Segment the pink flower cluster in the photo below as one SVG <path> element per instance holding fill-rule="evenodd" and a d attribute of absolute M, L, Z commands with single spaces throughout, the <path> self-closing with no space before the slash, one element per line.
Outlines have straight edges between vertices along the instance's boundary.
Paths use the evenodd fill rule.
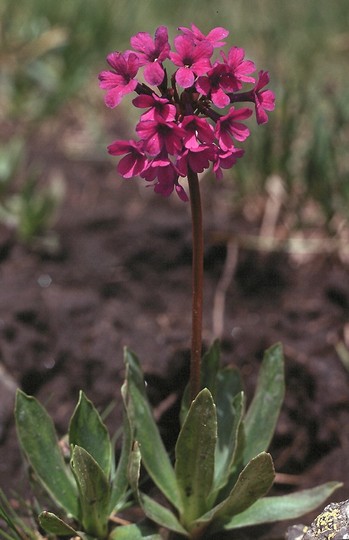
<path fill-rule="evenodd" d="M 220 180 L 223 175 L 222 169 L 230 169 L 243 154 L 244 150 L 235 146 L 235 141 L 242 142 L 249 136 L 249 130 L 243 122 L 252 115 L 252 110 L 246 107 L 236 108 L 233 103 L 250 102 L 254 104 L 258 125 L 267 122 L 267 111 L 273 111 L 275 98 L 273 92 L 265 88 L 269 82 L 268 72 L 260 71 L 257 80 L 250 75 L 255 71 L 255 63 L 244 59 L 245 54 L 243 48 L 233 47 L 226 54 L 221 50 L 219 59 L 212 60 L 214 49 L 224 46 L 229 32 L 223 28 L 214 28 L 206 36 L 193 24 L 191 28 L 181 27 L 174 41 L 175 51 L 171 50 L 166 26 L 159 26 L 153 39 L 149 33 L 141 32 L 131 38 L 131 50 L 110 53 L 106 59 L 112 70 L 99 73 L 100 87 L 106 91 L 105 102 L 108 107 L 116 107 L 125 95 L 135 91 L 137 95 L 131 103 L 136 107 L 144 110 L 136 127 L 139 140 L 115 141 L 108 147 L 109 154 L 121 156 L 117 169 L 125 179 L 139 175 L 153 185 L 155 192 L 167 197 L 175 190 L 183 202 L 188 200 L 187 194 L 179 182 L 179 178 L 187 176 L 189 171 L 200 174 L 212 164 L 215 176 Z M 164 65 L 165 60 L 171 62 L 176 67 L 171 76 Z M 253 88 L 242 92 L 244 83 L 254 84 Z M 136 78 L 143 66 L 143 79 Z"/>

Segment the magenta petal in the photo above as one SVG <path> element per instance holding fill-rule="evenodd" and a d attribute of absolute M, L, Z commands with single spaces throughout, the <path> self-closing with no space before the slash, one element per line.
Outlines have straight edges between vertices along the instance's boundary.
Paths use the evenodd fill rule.
<path fill-rule="evenodd" d="M 124 94 L 122 91 L 122 88 L 118 87 L 120 88 L 116 88 L 109 90 L 104 99 L 105 103 L 109 108 L 113 108 L 117 106 L 121 101 Z"/>
<path fill-rule="evenodd" d="M 107 89 L 124 84 L 124 78 L 121 76 L 110 71 L 102 71 L 99 75 L 98 77 L 100 82 L 99 83 L 99 87 L 103 89 Z"/>
<path fill-rule="evenodd" d="M 145 141 L 145 148 L 148 153 L 152 156 L 156 156 L 160 151 L 162 147 L 162 142 L 157 132 L 155 132 L 152 137 Z"/>
<path fill-rule="evenodd" d="M 178 84 L 183 88 L 188 88 L 192 86 L 194 82 L 194 75 L 190 68 L 185 67 L 181 67 L 177 70 L 175 78 Z"/>
<path fill-rule="evenodd" d="M 211 89 L 210 81 L 209 81 L 208 77 L 204 76 L 199 76 L 195 84 L 196 90 L 204 95 L 208 95 Z"/>
<path fill-rule="evenodd" d="M 146 65 L 144 71 L 144 77 L 147 83 L 154 86 L 159 86 L 163 80 L 164 78 L 164 71 L 161 65 L 157 62 L 153 62 Z"/>
<path fill-rule="evenodd" d="M 136 175 L 138 173 L 134 173 L 134 168 L 136 164 L 134 157 L 132 154 L 128 154 L 122 158 L 119 162 L 118 166 L 117 167 L 118 172 L 125 178 L 130 178 Z"/>
<path fill-rule="evenodd" d="M 114 155 L 121 155 L 125 153 L 131 151 L 132 147 L 129 141 L 117 140 L 107 146 L 108 152 L 109 154 Z"/>
<path fill-rule="evenodd" d="M 149 33 L 144 32 L 140 32 L 135 35 L 136 36 L 131 37 L 130 42 L 132 47 L 137 51 L 143 52 L 146 53 L 150 51 L 154 46 L 153 40 Z"/>
<path fill-rule="evenodd" d="M 219 108 L 223 108 L 227 106 L 230 102 L 230 98 L 219 88 L 216 92 L 212 92 L 212 100 L 215 105 Z"/>
<path fill-rule="evenodd" d="M 273 111 L 275 107 L 275 97 L 274 93 L 270 90 L 266 90 L 261 92 L 259 97 L 261 98 L 263 108 L 269 111 Z"/>
<path fill-rule="evenodd" d="M 180 184 L 176 184 L 175 187 L 176 192 L 180 199 L 184 202 L 188 202 L 189 200 L 189 199 L 184 189 Z"/>
<path fill-rule="evenodd" d="M 229 31 L 221 27 L 217 27 L 213 29 L 212 29 L 206 37 L 213 45 L 215 47 L 219 47 L 224 45 L 225 43 L 219 41 L 225 38 L 229 35 Z"/>
<path fill-rule="evenodd" d="M 268 118 L 267 114 L 259 103 L 258 104 L 256 100 L 256 105 L 255 103 L 256 109 L 256 116 L 257 122 L 259 125 L 264 124 L 268 122 Z"/>
<path fill-rule="evenodd" d="M 154 100 L 152 96 L 145 94 L 141 94 L 132 100 L 133 105 L 136 107 L 141 108 L 145 108 L 152 107 L 154 104 Z"/>

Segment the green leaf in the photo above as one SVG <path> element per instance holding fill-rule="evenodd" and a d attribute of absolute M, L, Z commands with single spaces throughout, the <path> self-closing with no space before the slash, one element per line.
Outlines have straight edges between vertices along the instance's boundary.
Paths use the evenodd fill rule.
<path fill-rule="evenodd" d="M 108 480 L 100 466 L 86 450 L 78 446 L 75 446 L 72 453 L 71 465 L 79 489 L 82 517 L 81 521 L 86 532 L 91 535 L 104 538 L 106 536 L 109 513 L 110 493 L 110 488 Z"/>
<path fill-rule="evenodd" d="M 112 452 L 110 439 L 107 429 L 102 421 L 98 412 L 90 400 L 87 399 L 84 393 L 80 390 L 79 400 L 70 422 L 69 429 L 69 441 L 70 445 L 82 447 L 90 454 L 103 470 L 108 479 L 109 478 L 111 467 Z"/>
<path fill-rule="evenodd" d="M 126 380 L 122 388 L 122 394 L 133 434 L 133 438 L 139 442 L 143 463 L 148 473 L 154 482 L 171 503 L 178 509 L 181 510 L 181 500 L 177 484 L 174 470 L 160 436 L 159 431 L 152 415 L 151 409 L 146 395 L 144 381 L 137 357 L 129 350 L 125 348 Z"/>
<path fill-rule="evenodd" d="M 18 438 L 21 446 L 38 479 L 52 499 L 69 514 L 76 518 L 79 518 L 78 505 L 78 498 L 76 486 L 68 468 L 65 463 L 60 449 L 52 420 L 46 411 L 35 398 L 28 396 L 19 389 L 16 395 L 15 415 Z"/>
<path fill-rule="evenodd" d="M 140 496 L 140 504 L 146 516 L 153 521 L 161 526 L 188 537 L 188 533 L 178 520 L 176 516 L 171 511 L 155 501 L 145 494 L 141 493 Z"/>
<path fill-rule="evenodd" d="M 243 392 L 240 391 L 241 383 L 240 378 L 236 370 L 229 368 L 220 371 L 218 378 L 216 403 L 217 411 L 218 434 L 215 457 L 215 465 L 214 492 L 216 493 L 226 485 L 230 476 L 237 454 L 239 437 L 239 433 L 244 412 L 245 401 Z"/>
<path fill-rule="evenodd" d="M 201 364 L 201 378 L 200 389 L 207 388 L 211 393 L 215 402 L 216 394 L 216 388 L 220 359 L 220 345 L 219 340 L 215 340 L 209 349 L 204 355 Z M 191 397 L 189 385 L 187 385 L 182 397 L 180 415 L 180 424 L 182 426 L 191 404 Z"/>
<path fill-rule="evenodd" d="M 211 393 L 207 388 L 200 392 L 192 403 L 177 440 L 175 451 L 176 458 L 175 467 L 176 476 L 182 499 L 183 509 L 180 520 L 187 526 L 198 517 L 207 511 L 208 498 L 212 485 L 214 470 L 214 457 L 217 434 L 217 425 L 216 412 Z"/>
<path fill-rule="evenodd" d="M 297 518 L 315 509 L 325 501 L 334 491 L 343 485 L 337 482 L 329 482 L 313 488 L 301 491 L 287 495 L 268 497 L 259 500 L 253 504 L 250 508 L 226 521 L 223 528 L 227 530 L 248 526 Z"/>
<path fill-rule="evenodd" d="M 265 352 L 261 368 L 259 373 L 257 386 L 254 397 L 246 414 L 244 421 L 246 438 L 246 442 L 244 454 L 244 464 L 248 463 L 251 459 L 261 452 L 267 450 L 274 433 L 277 421 L 284 397 L 285 388 L 284 377 L 284 364 L 281 344 L 276 344 L 270 348 Z"/>
<path fill-rule="evenodd" d="M 223 501 L 196 521 L 197 526 L 211 521 L 219 522 L 221 529 L 223 523 L 231 519 L 231 517 L 242 512 L 266 494 L 272 486 L 275 474 L 271 455 L 263 452 L 249 462 L 240 474 L 234 487 L 228 497 Z"/>
<path fill-rule="evenodd" d="M 159 534 L 151 532 L 151 529 L 141 524 L 129 524 L 131 525 L 126 525 L 115 528 L 108 536 L 108 540 L 161 540 L 161 536 Z"/>
<path fill-rule="evenodd" d="M 204 355 L 202 359 L 201 370 L 201 388 L 207 388 L 210 392 L 215 402 L 216 400 L 216 393 L 217 377 L 220 364 L 220 345 L 219 340 L 215 340 L 209 349 Z"/>
<path fill-rule="evenodd" d="M 132 446 L 132 436 L 130 423 L 126 411 L 125 407 L 123 407 L 123 429 L 122 434 L 123 438 L 121 451 L 118 464 L 113 478 L 111 484 L 110 509 L 110 513 L 118 511 L 123 508 L 128 485 L 128 464 Z"/>
<path fill-rule="evenodd" d="M 129 481 L 136 498 L 147 517 L 159 525 L 183 535 L 188 536 L 187 531 L 182 526 L 175 515 L 169 510 L 139 491 L 138 485 L 139 481 L 141 461 L 141 454 L 137 442 L 135 442 L 130 456 L 129 465 Z"/>
<path fill-rule="evenodd" d="M 40 525 L 46 532 L 57 535 L 62 536 L 80 536 L 75 530 L 54 514 L 47 511 L 45 511 L 40 513 L 38 517 Z"/>

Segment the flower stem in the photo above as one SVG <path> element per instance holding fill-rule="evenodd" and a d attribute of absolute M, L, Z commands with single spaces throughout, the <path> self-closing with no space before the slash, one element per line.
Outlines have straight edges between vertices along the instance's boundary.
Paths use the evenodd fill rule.
<path fill-rule="evenodd" d="M 190 381 L 189 380 L 191 400 L 194 400 L 200 389 L 201 358 L 202 350 L 202 320 L 203 298 L 203 237 L 202 214 L 201 199 L 198 175 L 188 168 L 188 179 L 190 196 L 192 223 L 192 291 L 193 295 L 192 300 L 192 335 L 191 350 Z"/>

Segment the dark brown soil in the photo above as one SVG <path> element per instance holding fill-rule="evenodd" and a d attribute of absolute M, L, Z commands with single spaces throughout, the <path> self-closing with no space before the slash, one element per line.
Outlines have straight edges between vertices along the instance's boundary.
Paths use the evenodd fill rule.
<path fill-rule="evenodd" d="M 64 433 L 81 388 L 101 411 L 113 402 L 115 406 L 107 422 L 113 431 L 120 425 L 120 388 L 123 378 L 123 348 L 126 344 L 139 355 L 146 375 L 151 398 L 159 414 L 165 408 L 162 419 L 163 436 L 170 444 L 176 425 L 165 409 L 182 390 L 186 382 L 191 318 L 191 239 L 189 206 L 179 201 L 162 199 L 144 185 L 120 180 L 110 164 L 94 160 L 68 160 L 63 154 L 49 146 L 45 158 L 49 167 L 60 167 L 64 172 L 67 184 L 67 196 L 55 229 L 59 239 L 59 248 L 53 254 L 43 248 L 29 249 L 15 242 L 13 234 L 3 227 L 0 232 L 0 484 L 7 494 L 13 489 L 22 492 L 25 475 L 16 440 L 12 413 L 15 387 L 19 387 L 38 398 L 54 417 L 59 433 Z M 223 362 L 237 364 L 244 374 L 248 396 L 252 392 L 263 351 L 277 340 L 283 342 L 286 359 L 287 395 L 271 450 L 279 476 L 275 489 L 279 492 L 313 486 L 328 480 L 342 480 L 345 486 L 333 496 L 333 500 L 349 499 L 349 375 L 337 352 L 339 343 L 344 343 L 349 311 L 349 268 L 335 255 L 317 255 L 301 260 L 281 252 L 263 253 L 240 247 L 235 271 L 225 295 L 225 320 L 222 339 Z M 223 184 L 213 186 L 204 178 L 203 193 L 206 236 L 204 339 L 206 347 L 214 337 L 212 330 L 215 297 L 227 256 L 227 238 L 242 233 L 258 233 L 259 219 L 249 221 L 241 215 L 232 215 L 228 193 Z"/>

